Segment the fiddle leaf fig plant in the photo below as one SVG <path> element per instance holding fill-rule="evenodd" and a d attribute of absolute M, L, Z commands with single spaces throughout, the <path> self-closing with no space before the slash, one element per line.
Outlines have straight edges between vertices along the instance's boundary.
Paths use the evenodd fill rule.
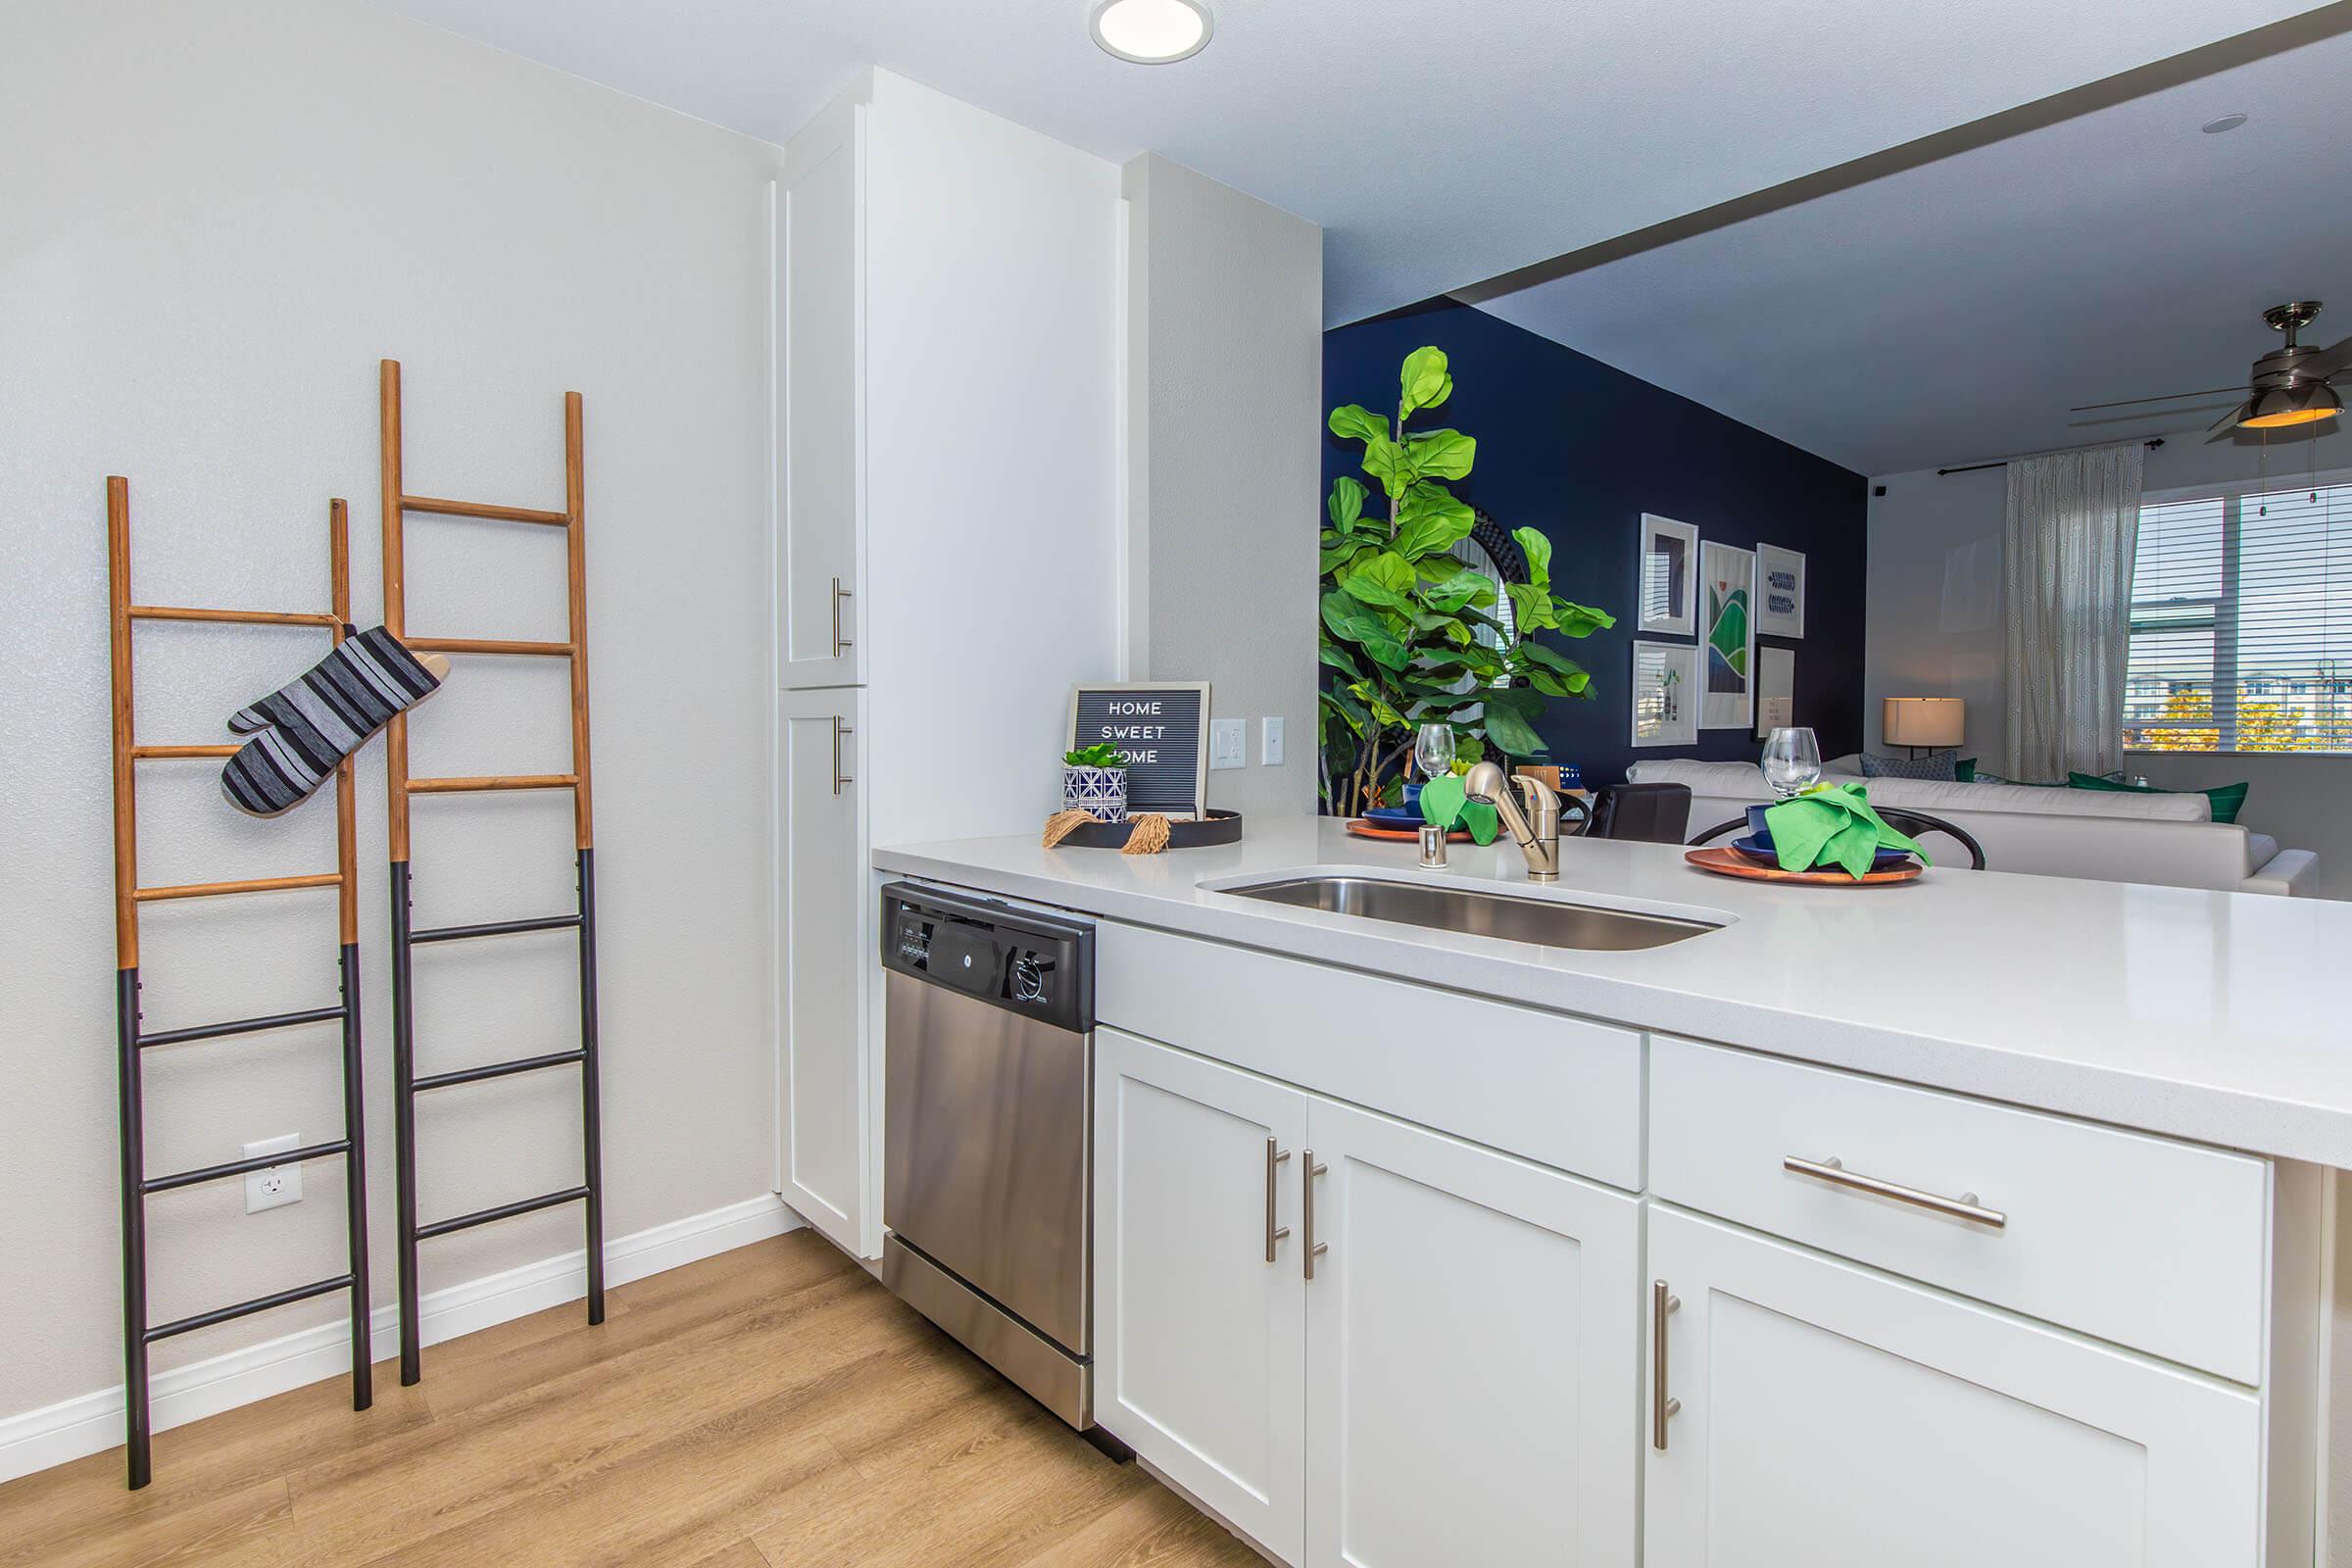
<path fill-rule="evenodd" d="M 1389 419 L 1353 403 L 1332 410 L 1328 423 L 1335 436 L 1363 444 L 1360 467 L 1372 485 L 1346 474 L 1333 481 L 1320 541 L 1319 659 L 1326 674 L 1320 703 L 1323 799 L 1338 813 L 1354 814 L 1398 793 L 1417 725 L 1443 721 L 1455 731 L 1457 760 L 1467 764 L 1494 753 L 1529 759 L 1545 751 L 1533 723 L 1547 697 L 1591 697 L 1589 673 L 1536 635 L 1580 639 L 1615 624 L 1610 613 L 1559 598 L 1552 590 L 1550 540 L 1532 527 L 1512 531 L 1530 568 L 1528 582 L 1499 583 L 1452 554 L 1475 526 L 1475 513 L 1446 487 L 1471 473 L 1478 450 L 1475 438 L 1450 428 L 1408 430 L 1412 417 L 1448 400 L 1454 387 L 1446 354 L 1434 346 L 1415 349 L 1401 364 L 1396 414 Z M 1515 631 L 1493 613 L 1507 593 Z"/>

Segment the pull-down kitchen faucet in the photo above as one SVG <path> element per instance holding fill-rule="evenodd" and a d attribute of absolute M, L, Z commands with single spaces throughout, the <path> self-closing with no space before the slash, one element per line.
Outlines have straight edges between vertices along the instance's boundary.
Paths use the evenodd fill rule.
<path fill-rule="evenodd" d="M 1554 882 L 1558 875 L 1560 801 L 1556 793 L 1539 779 L 1523 775 L 1505 776 L 1498 765 L 1489 760 L 1474 764 L 1462 781 L 1467 799 L 1493 804 L 1524 855 L 1530 881 Z M 1525 797 L 1526 808 L 1523 812 L 1513 787 Z"/>

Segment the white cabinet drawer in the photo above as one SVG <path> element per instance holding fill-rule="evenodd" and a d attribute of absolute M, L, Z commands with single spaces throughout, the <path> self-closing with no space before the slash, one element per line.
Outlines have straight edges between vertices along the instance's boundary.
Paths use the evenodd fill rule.
<path fill-rule="evenodd" d="M 1267 954 L 1106 922 L 1098 936 L 1097 1012 L 1102 1022 L 1632 1192 L 1642 1188 L 1642 1042 L 1637 1032 Z"/>
<path fill-rule="evenodd" d="M 2263 1160 L 1727 1049 L 1651 1037 L 1651 1188 L 1661 1198 L 2250 1385 L 2263 1381 L 2271 1167 Z M 1999 1226 L 1920 1206 L 1917 1198 L 1960 1199 L 2004 1216 Z M 1840 1186 L 1838 1171 L 1905 1189 L 1914 1199 Z M 1814 1176 L 1788 1168 L 1790 1158 L 1836 1169 Z"/>

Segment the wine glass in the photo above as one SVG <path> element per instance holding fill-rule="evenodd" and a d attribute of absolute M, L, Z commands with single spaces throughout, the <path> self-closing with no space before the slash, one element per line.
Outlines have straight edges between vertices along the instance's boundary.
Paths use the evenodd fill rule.
<path fill-rule="evenodd" d="M 1761 765 L 1767 782 L 1777 797 L 1787 799 L 1807 790 L 1820 780 L 1822 767 L 1817 739 L 1810 727 L 1773 728 L 1763 750 Z"/>
<path fill-rule="evenodd" d="M 1446 723 L 1423 723 L 1418 728 L 1414 752 L 1414 759 L 1425 780 L 1449 776 L 1456 754 L 1456 739 L 1452 726 Z"/>

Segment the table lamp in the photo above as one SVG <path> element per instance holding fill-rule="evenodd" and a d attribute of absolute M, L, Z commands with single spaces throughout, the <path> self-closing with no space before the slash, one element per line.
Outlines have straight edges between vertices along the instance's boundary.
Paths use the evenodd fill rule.
<path fill-rule="evenodd" d="M 1884 700 L 1883 733 L 1886 745 L 1907 747 L 1912 754 L 1959 746 L 1964 738 L 1965 700 L 1954 698 L 1915 697 L 1890 697 Z"/>

